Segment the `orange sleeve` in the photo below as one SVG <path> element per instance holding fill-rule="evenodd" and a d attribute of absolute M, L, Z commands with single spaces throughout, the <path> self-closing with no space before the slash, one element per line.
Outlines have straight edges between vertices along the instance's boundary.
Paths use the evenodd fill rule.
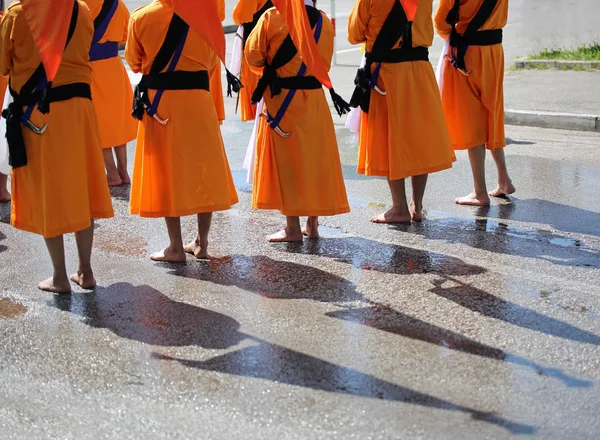
<path fill-rule="evenodd" d="M 328 73 L 331 68 L 331 63 L 333 55 L 334 46 L 333 42 L 335 32 L 331 20 L 322 12 L 323 22 L 323 27 L 321 37 L 318 44 L 319 51 L 324 63 L 325 68 Z"/>
<path fill-rule="evenodd" d="M 15 13 L 8 10 L 2 17 L 0 24 L 0 76 L 5 76 L 9 74 L 12 66 L 12 51 L 13 45 L 12 32 L 14 24 Z"/>
<path fill-rule="evenodd" d="M 254 15 L 260 8 L 259 4 L 259 0 L 239 0 L 233 12 L 233 20 L 237 25 L 241 25 L 252 21 Z"/>
<path fill-rule="evenodd" d="M 244 51 L 246 60 L 252 71 L 258 74 L 262 74 L 262 69 L 266 63 L 269 38 L 268 31 L 268 14 L 264 14 L 259 20 L 256 26 L 248 38 Z"/>
<path fill-rule="evenodd" d="M 143 48 L 140 43 L 137 37 L 136 32 L 136 19 L 130 19 L 128 29 L 127 37 L 127 41 L 124 54 L 125 59 L 134 73 L 138 73 L 142 71 L 142 64 Z"/>
<path fill-rule="evenodd" d="M 450 35 L 452 28 L 447 22 L 446 24 L 446 18 L 449 12 L 452 8 L 454 3 L 453 0 L 441 0 L 439 4 L 436 12 L 434 18 L 434 22 L 436 31 L 442 38 L 446 39 Z"/>
<path fill-rule="evenodd" d="M 355 4 L 350 14 L 348 24 L 348 41 L 352 44 L 360 44 L 366 42 L 366 34 L 370 13 L 370 0 L 358 0 Z"/>
<path fill-rule="evenodd" d="M 119 44 L 125 44 L 127 41 L 128 27 L 130 19 L 130 15 L 129 11 L 125 6 L 124 11 L 125 17 L 123 30 L 123 34 L 120 41 L 119 40 Z"/>

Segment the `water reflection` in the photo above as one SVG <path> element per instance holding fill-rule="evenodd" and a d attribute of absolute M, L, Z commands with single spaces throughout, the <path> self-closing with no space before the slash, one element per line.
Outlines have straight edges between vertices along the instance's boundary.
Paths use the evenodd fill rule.
<path fill-rule="evenodd" d="M 522 357 L 511 354 L 497 348 L 486 345 L 457 333 L 451 331 L 383 306 L 376 305 L 371 307 L 356 309 L 348 309 L 327 313 L 328 316 L 356 323 L 412 339 L 422 341 L 449 349 L 495 360 L 507 362 L 531 368 L 538 374 L 556 378 L 569 387 L 591 387 L 591 381 L 582 380 L 566 375 L 559 369 L 543 367 Z"/>
<path fill-rule="evenodd" d="M 231 255 L 223 258 L 215 258 L 206 263 L 180 266 L 173 269 L 168 273 L 178 276 L 206 281 L 225 286 L 235 286 L 241 289 L 272 299 L 309 299 L 321 302 L 341 302 L 362 300 L 363 296 L 356 291 L 355 285 L 346 279 L 317 268 L 262 256 Z"/>
<path fill-rule="evenodd" d="M 596 345 L 600 345 L 600 336 L 594 334 L 558 320 L 498 297 L 475 287 L 456 278 L 444 277 L 433 281 L 434 287 L 429 291 L 463 307 L 485 316 L 503 321 L 520 327 L 569 340 Z"/>
<path fill-rule="evenodd" d="M 287 252 L 321 256 L 332 259 L 335 261 L 349 264 L 358 269 L 403 275 L 430 273 L 465 276 L 485 273 L 486 269 L 479 266 L 470 265 L 457 258 L 433 252 L 380 242 L 359 237 L 349 237 L 347 238 L 322 238 L 318 240 L 305 241 L 304 246 L 284 247 L 274 244 L 273 249 Z"/>
<path fill-rule="evenodd" d="M 465 245 L 490 252 L 544 260 L 554 264 L 567 266 L 600 268 L 600 251 L 589 247 L 583 241 L 554 234 L 546 231 L 523 228 L 482 217 L 490 213 L 490 208 L 477 210 L 477 219 L 456 218 L 448 217 L 434 218 L 420 224 L 404 226 L 392 226 L 397 230 L 414 233 L 430 239 Z M 505 210 L 500 207 L 495 208 L 499 218 L 507 219 L 515 217 L 514 204 L 505 204 Z"/>
<path fill-rule="evenodd" d="M 123 338 L 163 347 L 194 346 L 206 349 L 231 349 L 244 340 L 252 340 L 256 345 L 231 351 L 204 361 L 182 359 L 154 352 L 153 358 L 159 361 L 176 361 L 189 368 L 267 380 L 311 389 L 356 396 L 402 402 L 433 408 L 466 413 L 475 419 L 503 427 L 512 433 L 532 433 L 536 431 L 535 427 L 510 421 L 492 413 L 478 410 L 464 406 L 385 381 L 353 369 L 344 367 L 241 333 L 239 322 L 229 316 L 189 304 L 175 301 L 149 286 L 136 286 L 126 283 L 119 283 L 86 295 L 56 296 L 51 304 L 61 310 L 81 316 L 85 324 L 95 328 L 104 328 Z"/>

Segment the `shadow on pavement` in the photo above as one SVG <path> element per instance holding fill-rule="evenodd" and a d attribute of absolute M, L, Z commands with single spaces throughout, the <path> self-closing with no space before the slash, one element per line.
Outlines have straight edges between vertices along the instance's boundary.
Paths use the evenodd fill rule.
<path fill-rule="evenodd" d="M 600 336 L 578 328 L 566 323 L 521 306 L 498 297 L 454 278 L 444 277 L 433 281 L 434 287 L 429 291 L 435 294 L 479 314 L 502 321 L 522 328 L 569 340 L 596 345 L 600 345 Z M 447 287 L 443 287 L 447 283 L 451 284 Z"/>
<path fill-rule="evenodd" d="M 0 254 L 8 249 L 8 247 L 4 245 L 0 245 Z M 6 239 L 6 235 L 4 235 L 1 231 L 0 234 L 0 240 L 2 240 Z"/>
<path fill-rule="evenodd" d="M 530 222 L 545 223 L 560 231 L 590 235 L 592 235 L 600 237 L 600 213 L 591 211 L 545 200 L 537 199 L 525 199 L 525 200 L 513 199 L 517 207 L 511 217 L 512 220 L 524 222 Z"/>
<path fill-rule="evenodd" d="M 206 371 L 211 371 L 246 377 L 257 378 L 315 390 L 345 394 L 360 397 L 407 403 L 431 408 L 456 411 L 468 414 L 474 419 L 500 426 L 515 434 L 529 434 L 537 431 L 534 426 L 513 422 L 489 412 L 480 411 L 453 403 L 439 398 L 388 382 L 350 368 L 343 367 L 308 355 L 260 340 L 258 345 L 242 349 L 215 357 L 207 361 L 186 360 L 158 354 L 154 357 L 163 360 L 176 361 L 188 367 Z"/>
<path fill-rule="evenodd" d="M 395 230 L 417 234 L 429 239 L 461 244 L 490 252 L 544 260 L 558 265 L 580 267 L 600 268 L 600 252 L 592 249 L 586 249 L 585 244 L 580 241 L 554 234 L 550 232 L 519 227 L 486 218 L 442 218 L 428 220 L 419 224 L 390 226 Z M 475 216 L 480 217 L 492 216 L 502 219 L 520 220 L 518 213 L 523 208 L 518 201 L 519 207 L 512 203 L 506 203 L 489 208 L 479 208 L 473 211 Z"/>
<path fill-rule="evenodd" d="M 11 212 L 11 203 L 0 203 L 0 222 L 3 223 L 10 224 Z"/>
<path fill-rule="evenodd" d="M 321 302 L 346 302 L 360 300 L 364 300 L 363 296 L 356 291 L 355 285 L 346 279 L 313 267 L 285 261 L 275 260 L 265 256 L 232 255 L 225 257 L 212 259 L 207 262 L 176 267 L 170 266 L 171 270 L 168 274 L 206 281 L 225 286 L 235 286 L 241 289 L 272 299 L 308 299 Z"/>
<path fill-rule="evenodd" d="M 120 200 L 127 202 L 129 202 L 130 198 L 131 185 L 129 184 L 124 184 L 122 185 L 109 187 L 111 197 Z"/>
<path fill-rule="evenodd" d="M 509 145 L 535 145 L 536 143 L 537 142 L 529 141 L 523 141 L 515 140 L 510 138 L 506 138 L 507 147 Z"/>
<path fill-rule="evenodd" d="M 228 316 L 189 304 L 175 301 L 149 286 L 134 286 L 128 283 L 118 283 L 105 288 L 98 288 L 96 292 L 84 295 L 57 295 L 50 305 L 82 317 L 85 324 L 95 328 L 105 328 L 120 337 L 161 347 L 182 346 L 194 346 L 210 349 L 230 349 L 248 338 L 258 344 L 203 361 L 180 359 L 154 352 L 154 359 L 165 361 L 176 361 L 187 367 L 212 372 L 219 372 L 237 376 L 257 378 L 311 389 L 363 397 L 402 402 L 428 407 L 462 412 L 470 415 L 474 419 L 501 426 L 513 433 L 533 433 L 537 430 L 534 426 L 512 422 L 494 414 L 459 405 L 385 381 L 353 369 L 340 366 L 239 332 L 240 323 Z"/>
<path fill-rule="evenodd" d="M 487 272 L 485 268 L 468 264 L 457 258 L 433 252 L 380 242 L 359 237 L 346 237 L 342 238 L 321 238 L 317 240 L 306 240 L 302 246 L 284 245 L 272 245 L 275 249 L 286 252 L 313 255 L 329 258 L 335 261 L 349 264 L 358 269 L 403 275 L 430 273 L 437 273 L 447 275 L 459 275 L 464 276 L 481 274 Z"/>
<path fill-rule="evenodd" d="M 507 362 L 533 369 L 537 374 L 555 378 L 561 381 L 568 387 L 592 387 L 592 382 L 575 378 L 565 374 L 559 369 L 543 367 L 529 360 L 481 343 L 457 333 L 423 321 L 381 305 L 375 305 L 366 308 L 342 310 L 328 313 L 325 315 L 359 324 L 412 339 L 426 342 L 445 348 L 499 361 Z"/>

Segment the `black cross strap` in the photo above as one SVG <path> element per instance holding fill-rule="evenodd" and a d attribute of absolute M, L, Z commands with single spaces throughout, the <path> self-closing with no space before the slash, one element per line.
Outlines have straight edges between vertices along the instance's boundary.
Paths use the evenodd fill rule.
<path fill-rule="evenodd" d="M 450 38 L 450 46 L 454 49 L 452 53 L 452 65 L 463 72 L 467 72 L 465 60 L 465 56 L 468 48 L 471 45 L 488 46 L 502 43 L 502 30 L 498 29 L 485 31 L 479 31 L 489 19 L 498 4 L 498 0 L 484 0 L 473 19 L 469 23 L 466 30 L 463 34 L 459 34 L 456 27 L 460 19 L 460 0 L 456 0 L 453 6 L 446 18 L 446 22 L 452 26 L 452 32 Z"/>
<path fill-rule="evenodd" d="M 266 63 L 264 67 L 263 74 L 259 81 L 257 86 L 252 96 L 252 103 L 255 104 L 261 100 L 267 88 L 270 87 L 272 97 L 281 94 L 282 88 L 277 75 L 277 70 L 290 62 L 296 55 L 298 51 L 293 42 L 290 34 L 288 34 L 273 58 L 272 63 Z M 314 29 L 321 14 L 319 10 L 310 6 L 306 6 L 306 9 L 311 27 Z"/>

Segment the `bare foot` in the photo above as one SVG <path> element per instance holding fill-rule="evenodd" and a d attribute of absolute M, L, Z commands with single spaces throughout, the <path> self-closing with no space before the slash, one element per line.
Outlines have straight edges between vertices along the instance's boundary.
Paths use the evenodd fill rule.
<path fill-rule="evenodd" d="M 96 286 L 96 281 L 94 277 L 92 272 L 86 273 L 78 271 L 78 272 L 70 276 L 70 280 L 78 285 L 83 289 L 88 290 L 93 290 Z"/>
<path fill-rule="evenodd" d="M 184 246 L 185 253 L 192 254 L 198 259 L 209 259 L 208 248 L 208 243 L 202 244 L 196 239 L 190 243 Z"/>
<path fill-rule="evenodd" d="M 288 233 L 286 229 L 285 229 L 273 234 L 266 237 L 268 241 L 273 243 L 282 242 L 303 242 L 303 236 L 301 231 L 296 232 L 292 233 Z"/>
<path fill-rule="evenodd" d="M 393 223 L 411 223 L 411 217 L 410 213 L 406 214 L 401 214 L 396 211 L 392 208 L 384 213 L 378 215 L 371 218 L 371 222 L 380 224 Z"/>
<path fill-rule="evenodd" d="M 163 262 L 182 263 L 186 261 L 186 255 L 183 249 L 177 251 L 170 248 L 165 248 L 164 250 L 154 253 L 150 255 L 150 259 L 154 261 Z"/>
<path fill-rule="evenodd" d="M 501 197 L 509 195 L 514 193 L 516 190 L 510 179 L 507 183 L 499 183 L 497 187 L 494 191 L 489 192 L 489 195 L 493 197 Z"/>
<path fill-rule="evenodd" d="M 306 224 L 305 228 L 302 230 L 302 234 L 310 239 L 318 239 L 319 237 L 319 230 L 318 232 L 319 225 L 318 218 L 313 218 L 309 217 Z"/>
<path fill-rule="evenodd" d="M 9 191 L 5 188 L 4 188 L 0 190 L 0 203 L 7 203 L 11 201 L 11 195 Z"/>
<path fill-rule="evenodd" d="M 120 169 L 119 168 L 118 173 L 120 178 L 122 182 L 122 184 L 130 184 L 131 182 L 130 176 L 129 175 L 127 169 L 122 170 Z"/>
<path fill-rule="evenodd" d="M 475 193 L 471 193 L 466 196 L 458 198 L 456 198 L 455 202 L 460 205 L 477 206 L 490 206 L 490 200 L 487 194 L 482 195 L 478 197 Z"/>
<path fill-rule="evenodd" d="M 123 184 L 123 182 L 120 176 L 118 174 L 116 175 L 107 175 L 108 186 L 119 186 Z"/>
<path fill-rule="evenodd" d="M 38 284 L 38 289 L 49 292 L 61 294 L 71 294 L 71 287 L 67 278 L 59 280 L 55 280 L 53 276 L 43 281 Z"/>
<path fill-rule="evenodd" d="M 416 206 L 413 200 L 412 202 L 411 200 L 410 209 L 411 220 L 414 222 L 420 222 L 424 220 L 425 218 L 425 214 L 422 207 L 418 208 Z"/>

